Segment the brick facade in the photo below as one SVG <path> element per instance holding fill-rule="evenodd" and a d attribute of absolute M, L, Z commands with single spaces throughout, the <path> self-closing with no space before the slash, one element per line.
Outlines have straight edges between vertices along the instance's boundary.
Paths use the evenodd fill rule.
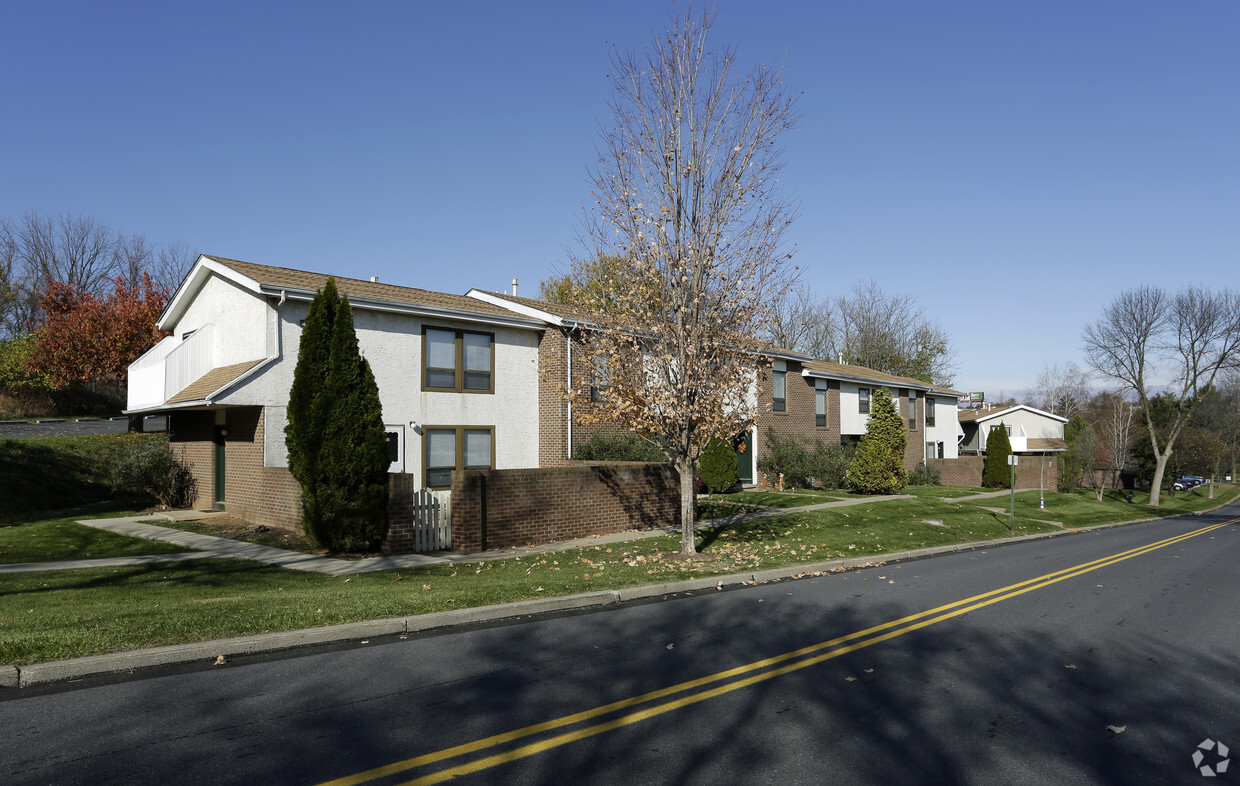
<path fill-rule="evenodd" d="M 679 526 L 679 477 L 670 465 L 639 463 L 601 464 L 574 462 L 569 466 L 551 468 L 454 472 L 452 487 L 453 550 L 459 553 L 472 553 L 489 549 L 576 538 L 629 530 Z"/>
<path fill-rule="evenodd" d="M 772 370 L 766 370 L 758 386 L 758 403 L 760 414 L 757 420 L 757 454 L 760 459 L 770 453 L 764 437 L 769 429 L 781 437 L 797 438 L 811 445 L 817 440 L 830 445 L 837 445 L 860 438 L 860 434 L 842 434 L 841 413 L 840 380 L 827 379 L 826 426 L 816 426 L 815 379 L 802 376 L 802 363 L 786 360 L 785 410 L 781 412 L 773 411 Z M 914 418 L 916 427 L 908 430 L 903 466 L 910 472 L 922 463 L 925 447 L 924 411 L 925 399 L 919 391 Z M 888 387 L 888 391 L 894 396 L 898 394 L 897 412 L 907 429 L 909 389 Z M 876 382 L 871 385 L 872 396 L 884 386 Z"/>
<path fill-rule="evenodd" d="M 618 436 L 628 433 L 622 426 L 609 423 L 583 423 L 582 416 L 590 412 L 589 392 L 593 379 L 593 370 L 589 355 L 581 348 L 581 335 L 549 326 L 544 332 L 539 345 L 540 376 L 539 381 L 539 467 L 569 466 L 571 452 L 597 434 Z M 581 399 L 570 405 L 564 396 L 568 383 L 568 345 L 572 341 L 572 386 L 581 392 Z M 573 415 L 571 430 L 568 425 L 570 410 Z"/>
<path fill-rule="evenodd" d="M 1023 490 L 1043 488 L 1052 490 L 1057 487 L 1058 471 L 1058 463 L 1054 455 L 1021 455 L 1017 466 L 1016 481 L 1016 489 Z M 956 459 L 932 459 L 928 461 L 928 466 L 939 471 L 941 484 L 951 486 L 981 487 L 985 456 L 962 456 Z"/>

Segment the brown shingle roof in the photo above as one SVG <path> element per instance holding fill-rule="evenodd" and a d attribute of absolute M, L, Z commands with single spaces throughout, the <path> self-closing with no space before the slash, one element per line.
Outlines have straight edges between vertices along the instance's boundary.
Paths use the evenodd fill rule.
<path fill-rule="evenodd" d="M 470 297 L 356 279 L 334 276 L 338 290 L 351 298 L 361 298 L 506 317 L 512 318 L 521 316 L 507 309 Z M 220 257 L 205 255 L 204 256 L 266 286 L 311 291 L 320 290 L 325 284 L 328 274 L 261 265 Z"/>
<path fill-rule="evenodd" d="M 867 380 L 893 387 L 913 387 L 921 389 L 929 387 L 934 390 L 960 395 L 959 391 L 932 384 L 919 379 L 898 376 L 857 365 L 842 364 L 828 361 L 816 360 L 805 365 L 812 371 L 832 377 L 838 377 L 857 378 Z"/>
<path fill-rule="evenodd" d="M 261 359 L 212 369 L 167 400 L 166 404 L 190 403 L 205 400 L 206 397 L 233 382 L 264 361 Z"/>
<path fill-rule="evenodd" d="M 494 297 L 543 311 L 554 316 L 578 322 L 600 324 L 604 322 L 605 318 L 595 313 L 580 307 L 501 293 L 489 293 Z"/>

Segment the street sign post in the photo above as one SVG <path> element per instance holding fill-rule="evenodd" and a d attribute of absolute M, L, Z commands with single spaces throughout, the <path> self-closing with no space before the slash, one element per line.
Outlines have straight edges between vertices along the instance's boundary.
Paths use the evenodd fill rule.
<path fill-rule="evenodd" d="M 1018 455 L 1012 454 L 1007 457 L 1007 462 L 1011 468 L 1011 482 L 1010 486 L 1011 490 L 1010 500 L 1010 532 L 1014 536 L 1014 510 L 1015 488 L 1015 474 L 1018 463 Z"/>

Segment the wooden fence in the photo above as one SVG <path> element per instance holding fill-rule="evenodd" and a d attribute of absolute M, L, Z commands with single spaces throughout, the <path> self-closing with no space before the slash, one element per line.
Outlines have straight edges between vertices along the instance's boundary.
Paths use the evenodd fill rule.
<path fill-rule="evenodd" d="M 414 552 L 422 552 L 452 549 L 451 505 L 451 491 L 433 491 L 423 488 L 414 492 L 411 503 L 413 520 Z"/>

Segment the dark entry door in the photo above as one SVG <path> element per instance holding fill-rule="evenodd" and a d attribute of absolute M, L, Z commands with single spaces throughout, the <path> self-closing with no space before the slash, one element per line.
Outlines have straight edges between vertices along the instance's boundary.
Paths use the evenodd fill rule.
<path fill-rule="evenodd" d="M 226 475 L 225 458 L 225 438 L 227 434 L 226 426 L 216 426 L 214 434 L 214 491 L 213 500 L 215 509 L 221 511 L 225 510 L 225 479 Z"/>
<path fill-rule="evenodd" d="M 737 456 L 737 471 L 739 482 L 743 484 L 753 484 L 754 480 L 753 465 L 753 435 L 751 431 L 746 431 L 743 441 L 738 441 L 736 446 Z"/>

